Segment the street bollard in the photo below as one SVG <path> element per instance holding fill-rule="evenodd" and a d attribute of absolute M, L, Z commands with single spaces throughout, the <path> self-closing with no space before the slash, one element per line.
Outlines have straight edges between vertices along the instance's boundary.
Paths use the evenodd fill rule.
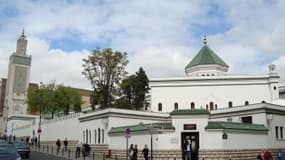
<path fill-rule="evenodd" d="M 64 156 L 64 149 L 62 149 L 62 156 Z"/>
<path fill-rule="evenodd" d="M 103 153 L 103 160 L 105 160 L 105 153 Z"/>
<path fill-rule="evenodd" d="M 47 153 L 49 153 L 49 145 L 47 145 Z"/>
<path fill-rule="evenodd" d="M 70 158 L 70 149 L 68 149 L 68 158 Z"/>
<path fill-rule="evenodd" d="M 95 160 L 95 153 L 93 151 L 93 160 Z"/>
<path fill-rule="evenodd" d="M 53 154 L 53 145 L 51 148 L 51 154 Z"/>
<path fill-rule="evenodd" d="M 117 160 L 117 155 L 115 155 L 115 160 Z"/>

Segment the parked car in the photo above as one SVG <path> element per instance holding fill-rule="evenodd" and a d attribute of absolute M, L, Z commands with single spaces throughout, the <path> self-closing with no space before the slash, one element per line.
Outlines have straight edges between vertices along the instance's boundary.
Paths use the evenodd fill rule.
<path fill-rule="evenodd" d="M 0 159 L 3 160 L 21 160 L 21 158 L 17 151 L 16 146 L 15 148 L 15 144 L 4 141 L 0 141 Z"/>
<path fill-rule="evenodd" d="M 14 142 L 15 145 L 18 152 L 22 158 L 28 158 L 30 157 L 30 153 L 31 151 L 29 145 L 25 144 L 27 143 L 21 142 Z"/>

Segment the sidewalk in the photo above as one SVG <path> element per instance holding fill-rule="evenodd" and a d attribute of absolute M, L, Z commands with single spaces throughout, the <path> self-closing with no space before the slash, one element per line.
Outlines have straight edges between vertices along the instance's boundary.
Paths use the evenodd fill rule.
<path fill-rule="evenodd" d="M 89 157 L 83 157 L 81 153 L 80 158 L 75 159 L 75 152 L 73 151 L 67 150 L 69 151 L 64 151 L 63 148 L 59 150 L 59 152 L 57 152 L 57 151 L 53 146 L 49 146 L 41 145 L 41 147 L 40 148 L 35 146 L 31 146 L 31 150 L 44 153 L 53 155 L 59 157 L 65 158 L 69 160 L 126 160 L 124 159 L 120 159 L 115 157 L 109 158 L 107 158 L 103 155 L 97 155 L 94 153 L 90 153 Z"/>

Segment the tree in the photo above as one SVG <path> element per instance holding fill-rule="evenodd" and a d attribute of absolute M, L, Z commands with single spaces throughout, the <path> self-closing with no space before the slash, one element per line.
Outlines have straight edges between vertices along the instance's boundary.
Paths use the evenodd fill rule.
<path fill-rule="evenodd" d="M 28 94 L 26 102 L 27 102 L 28 106 L 28 110 L 31 112 L 39 112 L 39 114 L 47 113 L 51 113 L 53 118 L 54 113 L 60 110 L 57 104 L 54 100 L 54 95 L 55 85 L 53 81 L 52 83 L 46 84 L 47 85 L 41 84 L 39 89 L 33 89 L 29 88 L 28 90 Z"/>
<path fill-rule="evenodd" d="M 30 113 L 34 113 L 43 111 L 44 110 L 44 106 L 42 104 L 43 95 L 43 91 L 38 89 L 30 88 L 29 87 L 28 91 L 26 103 L 28 104 L 28 110 Z"/>
<path fill-rule="evenodd" d="M 91 98 L 91 103 L 93 110 L 95 105 L 99 104 L 103 108 L 110 107 L 114 100 L 116 95 L 118 94 L 118 87 L 122 79 L 127 73 L 125 70 L 125 67 L 128 63 L 127 57 L 127 53 L 122 53 L 117 51 L 113 52 L 111 48 L 103 49 L 104 50 L 95 49 L 92 54 L 87 57 L 89 58 L 83 59 L 84 64 L 83 65 L 84 70 L 83 70 L 82 74 L 90 81 L 94 91 Z"/>
<path fill-rule="evenodd" d="M 139 71 L 134 75 L 132 75 L 123 80 L 120 86 L 121 88 L 121 92 L 122 94 L 120 99 L 118 99 L 116 104 L 120 107 L 124 107 L 121 105 L 125 105 L 126 108 L 132 108 L 138 110 L 142 108 L 144 105 L 146 92 L 147 94 L 149 89 L 148 83 L 149 81 L 147 75 L 146 75 L 144 70 L 140 67 Z"/>
<path fill-rule="evenodd" d="M 70 87 L 66 87 L 62 85 L 59 85 L 56 90 L 55 95 L 55 100 L 60 107 L 61 105 L 61 111 L 62 109 L 65 115 L 69 114 L 70 110 L 75 110 L 73 111 L 77 112 L 81 111 L 81 105 L 82 103 L 80 94 L 74 89 Z"/>
<path fill-rule="evenodd" d="M 64 114 L 68 114 L 70 110 L 72 110 L 77 111 L 75 112 L 81 111 L 81 105 L 82 103 L 80 94 L 75 90 L 69 87 L 66 87 L 62 85 L 57 85 L 53 82 L 46 84 L 41 84 L 39 88 L 40 89 L 35 89 L 29 88 L 28 91 L 27 101 L 26 101 L 28 105 L 28 110 L 31 112 L 38 112 L 41 114 L 50 114 L 53 119 L 55 113 L 64 112 Z M 70 107 L 73 106 L 72 108 Z"/>
<path fill-rule="evenodd" d="M 142 67 L 140 67 L 138 72 L 136 72 L 136 76 L 135 93 L 134 102 L 136 109 L 137 110 L 143 107 L 144 105 L 146 92 L 147 94 L 149 90 L 149 84 L 148 86 L 149 80 Z"/>

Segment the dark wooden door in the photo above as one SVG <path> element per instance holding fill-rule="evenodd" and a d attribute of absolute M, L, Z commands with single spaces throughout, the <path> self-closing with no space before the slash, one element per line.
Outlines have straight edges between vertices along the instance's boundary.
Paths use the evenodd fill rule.
<path fill-rule="evenodd" d="M 199 143 L 199 132 L 182 132 L 181 135 L 181 147 L 183 160 L 184 160 L 183 148 L 183 144 L 184 144 L 186 140 L 190 140 L 190 141 L 192 145 L 192 160 L 198 160 Z"/>

